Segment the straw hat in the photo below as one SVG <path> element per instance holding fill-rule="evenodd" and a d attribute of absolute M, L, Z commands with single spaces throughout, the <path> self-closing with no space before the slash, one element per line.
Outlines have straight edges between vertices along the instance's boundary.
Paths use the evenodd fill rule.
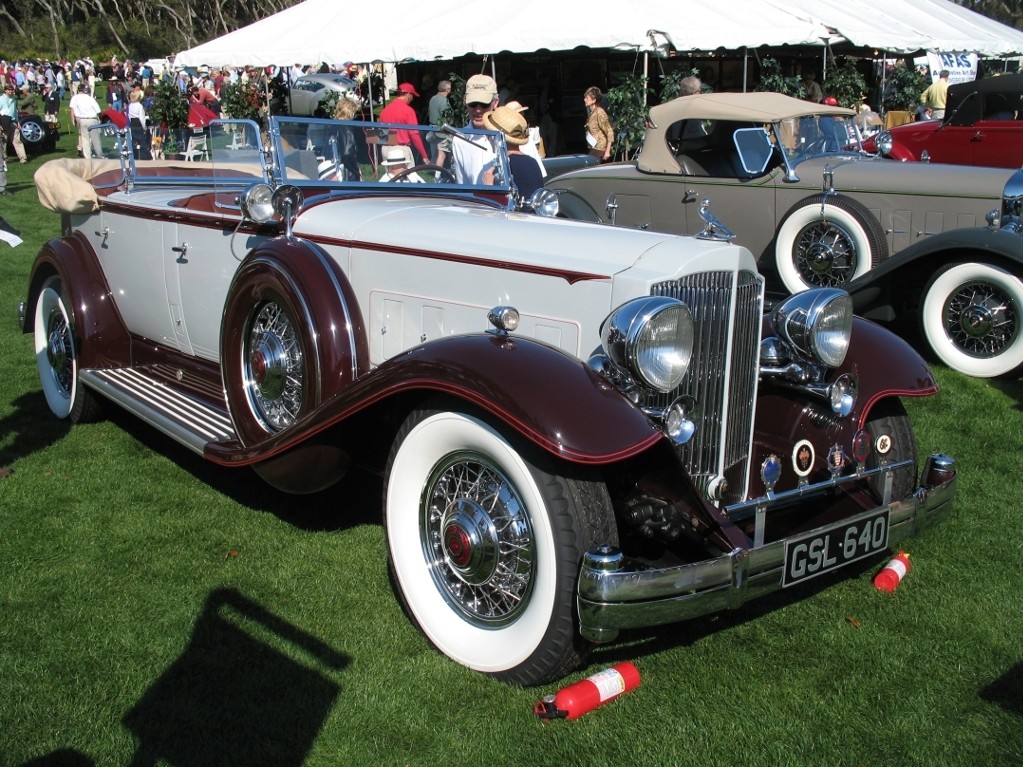
<path fill-rule="evenodd" d="M 523 145 L 529 141 L 527 122 L 518 110 L 505 106 L 501 106 L 490 112 L 483 114 L 484 125 L 489 129 L 502 132 L 505 136 L 507 143 L 514 145 Z"/>

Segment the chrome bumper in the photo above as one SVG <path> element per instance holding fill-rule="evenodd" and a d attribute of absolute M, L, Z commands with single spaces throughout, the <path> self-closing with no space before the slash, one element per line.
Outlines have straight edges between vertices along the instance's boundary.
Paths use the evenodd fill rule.
<path fill-rule="evenodd" d="M 677 622 L 728 609 L 735 609 L 750 600 L 782 588 L 786 540 L 782 539 L 762 546 L 746 549 L 738 548 L 714 559 L 695 563 L 655 569 L 630 569 L 620 551 L 607 547 L 589 552 L 584 556 L 578 583 L 578 609 L 581 635 L 590 640 L 600 642 L 614 640 L 621 629 L 643 627 Z M 957 481 L 954 460 L 942 455 L 932 455 L 927 460 L 919 487 L 910 497 L 894 501 L 813 531 L 823 534 L 871 516 L 887 506 L 889 513 L 888 544 L 892 546 L 940 522 L 949 514 L 954 500 Z"/>

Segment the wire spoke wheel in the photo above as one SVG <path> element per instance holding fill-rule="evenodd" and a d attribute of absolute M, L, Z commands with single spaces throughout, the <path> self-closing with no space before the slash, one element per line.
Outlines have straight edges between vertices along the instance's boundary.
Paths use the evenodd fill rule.
<path fill-rule="evenodd" d="M 523 502 L 511 483 L 497 467 L 476 455 L 454 455 L 439 465 L 428 485 L 421 528 L 424 553 L 436 585 L 450 605 L 474 624 L 486 627 L 502 625 L 512 621 L 527 602 L 532 587 L 536 561 L 532 527 Z"/>
<path fill-rule="evenodd" d="M 254 412 L 269 431 L 279 431 L 293 424 L 301 410 L 305 383 L 302 348 L 294 322 L 279 304 L 272 300 L 257 306 L 245 336 L 245 352 L 243 356 L 244 376 L 248 398 Z"/>

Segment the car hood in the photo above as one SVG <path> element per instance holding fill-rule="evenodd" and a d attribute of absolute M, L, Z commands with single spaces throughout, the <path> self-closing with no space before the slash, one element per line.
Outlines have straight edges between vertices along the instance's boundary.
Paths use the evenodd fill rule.
<path fill-rule="evenodd" d="M 988 199 L 999 206 L 1006 185 L 1017 171 L 1008 169 L 973 167 L 920 163 L 903 163 L 881 158 L 850 155 L 843 159 L 839 157 L 813 158 L 798 164 L 795 169 L 801 185 L 820 188 L 827 170 L 833 174 L 834 189 L 839 192 L 886 192 L 918 196 L 925 195 Z"/>
<path fill-rule="evenodd" d="M 347 242 L 353 246 L 379 249 L 501 265 L 513 264 L 538 273 L 561 274 L 571 280 L 608 278 L 627 269 L 649 270 L 654 281 L 685 271 L 722 268 L 725 260 L 737 268 L 756 269 L 749 251 L 729 243 L 634 230 L 512 212 L 483 205 L 454 204 L 443 200 L 402 200 L 391 197 L 368 197 L 311 204 L 295 224 L 296 235 Z"/>

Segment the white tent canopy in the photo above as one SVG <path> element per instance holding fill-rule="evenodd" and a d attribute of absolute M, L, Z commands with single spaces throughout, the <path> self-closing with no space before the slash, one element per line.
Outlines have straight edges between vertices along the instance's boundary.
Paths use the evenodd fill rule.
<path fill-rule="evenodd" d="M 816 23 L 835 31 L 829 38 L 831 45 L 846 41 L 858 47 L 867 47 L 891 53 L 913 53 L 919 51 L 968 51 L 991 57 L 999 57 L 1020 52 L 1023 47 L 1023 32 L 1000 23 L 948 0 L 886 0 L 882 3 L 853 0 L 765 0 L 772 6 L 790 13 L 810 24 Z"/>
<path fill-rule="evenodd" d="M 387 5 L 387 23 L 370 28 L 349 6 L 332 0 L 307 0 L 297 5 L 228 34 L 178 54 L 174 63 L 186 66 L 313 64 L 320 63 L 449 59 L 469 53 L 492 54 L 504 51 L 519 52 L 570 50 L 582 45 L 592 48 L 632 47 L 644 51 L 669 40 L 680 50 L 708 50 L 749 46 L 795 44 L 818 44 L 825 31 L 818 22 L 801 19 L 760 2 L 704 4 L 688 0 L 591 0 L 583 13 L 572 3 L 543 0 L 524 0 L 512 6 L 495 6 L 492 0 L 465 0 L 445 5 L 395 0 Z"/>
<path fill-rule="evenodd" d="M 546 0 L 523 0 L 512 6 L 495 6 L 492 0 L 466 0 L 442 5 L 396 0 L 387 5 L 386 22 L 368 26 L 363 16 L 336 0 L 305 0 L 295 6 L 176 55 L 175 63 L 184 66 L 254 66 L 382 61 L 449 59 L 466 54 L 571 50 L 579 46 L 594 48 L 632 47 L 644 51 L 669 41 L 680 51 L 790 45 L 819 45 L 842 42 L 898 53 L 922 50 L 973 51 L 990 57 L 1023 52 L 1023 33 L 946 0 L 846 0 L 737 0 L 709 3 L 704 0 L 590 0 L 582 14 L 576 4 Z"/>

